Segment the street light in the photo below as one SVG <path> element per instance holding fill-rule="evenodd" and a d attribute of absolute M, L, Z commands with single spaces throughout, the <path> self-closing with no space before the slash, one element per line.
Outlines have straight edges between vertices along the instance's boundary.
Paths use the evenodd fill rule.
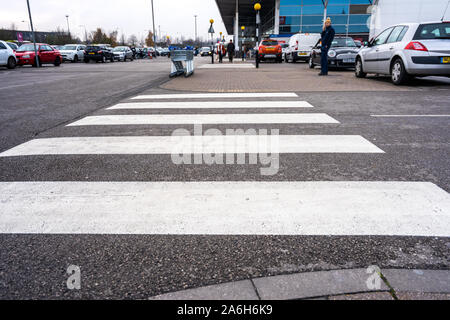
<path fill-rule="evenodd" d="M 256 51 L 256 68 L 259 68 L 259 41 L 260 35 L 259 37 L 260 29 L 260 15 L 261 5 L 260 3 L 256 3 L 254 6 L 254 10 L 256 11 Z"/>
<path fill-rule="evenodd" d="M 208 31 L 211 35 L 211 45 L 212 43 L 211 50 L 211 56 L 212 64 L 214 64 L 214 34 L 215 32 L 213 26 L 214 20 L 212 19 L 210 19 L 210 27 Z"/>
<path fill-rule="evenodd" d="M 32 33 L 33 43 L 34 47 L 35 59 L 36 67 L 40 67 L 38 55 L 37 53 L 36 42 L 35 34 L 32 21 L 30 5 L 29 4 L 29 0 L 27 0 L 27 4 L 29 16 L 30 25 Z"/>
<path fill-rule="evenodd" d="M 70 15 L 67 15 L 65 16 L 67 21 L 68 33 L 68 34 L 70 38 L 70 33 L 69 22 L 69 18 L 68 20 L 69 16 Z"/>
<path fill-rule="evenodd" d="M 193 42 L 197 43 L 197 15 L 194 15 L 195 21 L 195 41 Z"/>
<path fill-rule="evenodd" d="M 244 36 L 245 26 L 241 26 L 242 35 L 241 36 L 241 53 L 242 61 L 244 61 L 244 55 L 245 53 L 243 47 L 244 40 Z"/>
<path fill-rule="evenodd" d="M 156 41 L 155 26 L 154 11 L 153 0 L 151 0 L 152 14 L 153 31 L 153 36 L 154 46 L 156 46 Z M 155 57 L 156 59 L 156 55 L 155 53 Z"/>

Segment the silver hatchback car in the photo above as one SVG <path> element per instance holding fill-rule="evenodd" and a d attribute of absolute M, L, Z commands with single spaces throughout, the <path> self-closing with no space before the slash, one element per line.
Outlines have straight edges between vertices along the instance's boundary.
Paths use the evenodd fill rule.
<path fill-rule="evenodd" d="M 450 76 L 450 22 L 431 22 L 429 23 L 407 23 L 390 27 L 382 32 L 359 51 L 356 58 L 355 73 L 356 77 L 365 77 L 367 73 L 390 75 L 394 84 L 399 85 L 404 83 L 414 76 Z"/>

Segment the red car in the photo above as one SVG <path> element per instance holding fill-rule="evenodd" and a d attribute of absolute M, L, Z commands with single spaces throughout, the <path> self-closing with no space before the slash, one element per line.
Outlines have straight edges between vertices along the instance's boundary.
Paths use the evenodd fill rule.
<path fill-rule="evenodd" d="M 47 44 L 37 43 L 36 48 L 40 65 L 45 64 L 53 64 L 58 67 L 62 61 L 62 57 L 59 51 Z M 21 46 L 16 50 L 17 65 L 29 65 L 36 66 L 35 53 L 33 44 L 28 43 Z"/>
<path fill-rule="evenodd" d="M 264 61 L 268 59 L 275 59 L 277 62 L 282 63 L 282 48 L 280 44 L 277 40 L 269 39 L 265 39 L 267 40 L 263 40 L 259 46 L 258 51 L 260 61 Z"/>

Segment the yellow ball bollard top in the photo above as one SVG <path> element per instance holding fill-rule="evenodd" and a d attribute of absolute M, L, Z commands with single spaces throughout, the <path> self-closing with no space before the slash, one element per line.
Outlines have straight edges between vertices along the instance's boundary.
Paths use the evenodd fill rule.
<path fill-rule="evenodd" d="M 214 20 L 212 19 L 210 19 L 210 23 L 213 24 L 214 22 Z"/>
<path fill-rule="evenodd" d="M 241 26 L 241 30 L 244 31 L 245 30 L 245 26 Z"/>
<path fill-rule="evenodd" d="M 261 8 L 261 4 L 259 3 L 257 3 L 254 5 L 254 9 L 257 11 L 259 11 Z"/>

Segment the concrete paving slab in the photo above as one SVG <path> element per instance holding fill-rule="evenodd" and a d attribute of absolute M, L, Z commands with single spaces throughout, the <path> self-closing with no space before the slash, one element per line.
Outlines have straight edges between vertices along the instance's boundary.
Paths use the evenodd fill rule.
<path fill-rule="evenodd" d="M 242 281 L 232 282 L 185 290 L 172 293 L 164 294 L 151 298 L 151 300 L 257 300 L 259 299 L 250 280 L 244 280 Z"/>
<path fill-rule="evenodd" d="M 450 270 L 425 270 L 385 269 L 381 271 L 391 286 L 392 286 L 395 291 L 412 292 L 446 293 L 450 293 Z"/>
<path fill-rule="evenodd" d="M 297 299 L 333 295 L 371 291 L 368 287 L 366 283 L 370 275 L 366 273 L 366 269 L 350 269 L 346 270 L 324 271 L 284 275 L 255 279 L 253 281 L 262 300 L 274 300 Z M 381 280 L 379 290 L 389 290 Z"/>

